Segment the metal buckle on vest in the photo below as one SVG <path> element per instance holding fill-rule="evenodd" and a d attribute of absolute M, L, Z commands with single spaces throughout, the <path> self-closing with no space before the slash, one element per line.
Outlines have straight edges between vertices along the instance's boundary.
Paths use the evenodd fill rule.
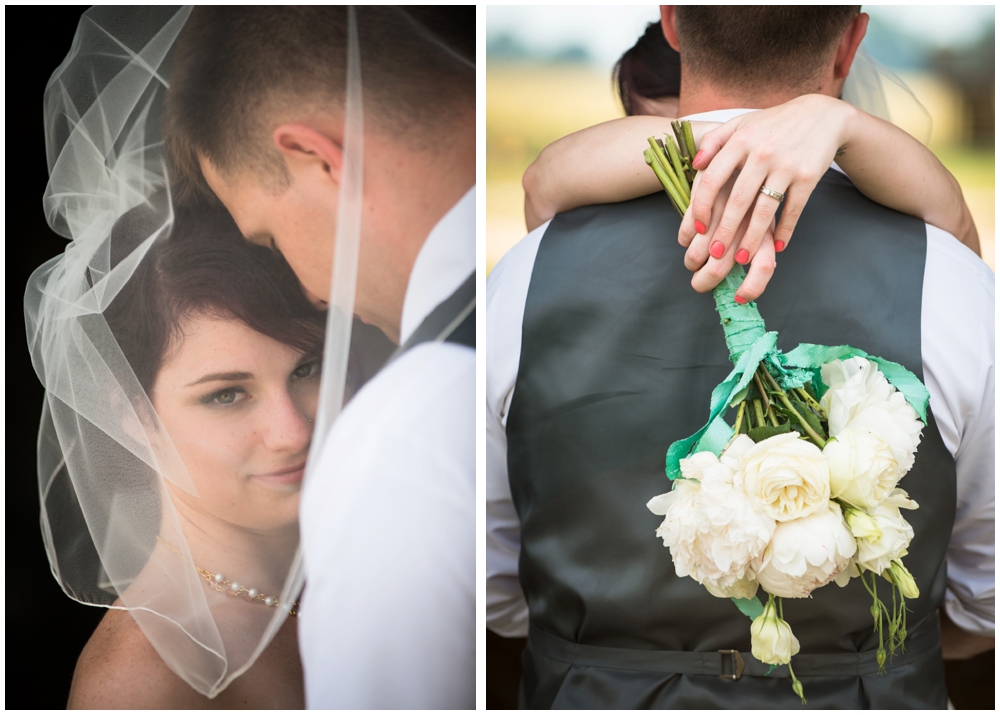
<path fill-rule="evenodd" d="M 739 651 L 735 650 L 719 650 L 718 652 L 723 656 L 722 661 L 722 668 L 723 672 L 719 677 L 723 679 L 738 680 L 741 676 L 745 667 L 745 663 Z M 732 661 L 733 665 L 731 673 L 726 673 L 726 655 L 732 656 Z"/>

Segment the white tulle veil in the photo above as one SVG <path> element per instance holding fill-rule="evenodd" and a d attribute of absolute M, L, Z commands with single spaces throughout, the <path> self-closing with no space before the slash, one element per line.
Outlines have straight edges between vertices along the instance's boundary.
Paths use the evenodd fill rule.
<path fill-rule="evenodd" d="M 27 338 L 35 369 L 46 390 L 38 442 L 38 469 L 42 532 L 53 575 L 69 597 L 86 604 L 128 610 L 165 663 L 196 691 L 213 698 L 252 665 L 282 626 L 305 583 L 297 545 L 261 555 L 255 577 L 272 602 L 219 592 L 197 568 L 225 572 L 227 563 L 208 564 L 192 542 L 190 525 L 178 509 L 179 500 L 197 506 L 202 498 L 189 470 L 104 316 L 146 257 L 171 236 L 177 214 L 163 141 L 164 101 L 170 82 L 173 49 L 192 8 L 96 6 L 85 12 L 68 55 L 52 76 L 45 94 L 45 131 L 50 180 L 43 199 L 50 227 L 69 240 L 65 252 L 36 269 L 24 294 Z M 350 372 L 363 187 L 364 125 L 362 74 L 365 51 L 358 30 L 367 21 L 410 23 L 427 45 L 452 52 L 406 13 L 382 9 L 378 17 L 364 7 L 347 9 L 345 127 L 343 145 L 344 162 L 334 245 L 334 265 L 327 317 L 319 401 L 312 442 L 318 445 L 340 413 Z M 306 466 L 306 481 L 313 466 L 314 449 Z M 226 572 L 226 584 L 237 578 L 250 579 Z"/>
<path fill-rule="evenodd" d="M 841 94 L 842 100 L 860 109 L 903 128 L 924 144 L 928 143 L 931 131 L 931 117 L 927 110 L 904 81 L 870 55 L 862 43 L 857 52 Z"/>

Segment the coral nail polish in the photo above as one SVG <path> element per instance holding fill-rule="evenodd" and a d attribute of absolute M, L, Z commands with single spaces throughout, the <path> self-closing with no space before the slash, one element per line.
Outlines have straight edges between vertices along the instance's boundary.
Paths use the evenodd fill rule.
<path fill-rule="evenodd" d="M 711 244 L 710 249 L 710 255 L 714 258 L 718 259 L 722 257 L 725 251 L 725 247 L 718 241 L 716 241 Z"/>
<path fill-rule="evenodd" d="M 701 222 L 695 219 L 694 224 L 697 234 L 705 234 L 707 229 L 705 225 Z"/>
<path fill-rule="evenodd" d="M 785 246 L 785 242 L 779 240 L 775 242 L 774 246 L 776 252 L 781 252 L 784 250 Z"/>
<path fill-rule="evenodd" d="M 694 157 L 692 161 L 692 165 L 698 164 L 701 159 L 703 156 L 703 151 L 699 150 Z"/>
<path fill-rule="evenodd" d="M 749 260 L 749 252 L 745 249 L 739 249 L 735 255 L 735 259 L 738 264 L 745 265 Z"/>
<path fill-rule="evenodd" d="M 737 294 L 734 298 L 737 304 L 744 305 L 749 301 L 746 298 L 738 295 Z"/>

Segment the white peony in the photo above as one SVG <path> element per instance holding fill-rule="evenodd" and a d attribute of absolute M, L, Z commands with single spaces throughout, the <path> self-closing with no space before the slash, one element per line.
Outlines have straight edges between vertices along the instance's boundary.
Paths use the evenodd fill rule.
<path fill-rule="evenodd" d="M 923 425 L 914 409 L 877 368 L 875 363 L 860 357 L 825 364 L 821 368 L 822 379 L 829 388 L 820 401 L 829 418 L 830 436 L 835 437 L 848 428 L 857 432 L 868 431 L 881 437 L 892 449 L 901 477 L 911 468 Z"/>
<path fill-rule="evenodd" d="M 872 508 L 881 503 L 896 485 L 900 477 L 898 464 L 888 443 L 875 433 L 848 428 L 843 430 L 822 449 L 830 469 L 830 492 L 832 497 L 862 509 Z"/>
<path fill-rule="evenodd" d="M 903 517 L 898 506 L 893 503 L 884 503 L 870 512 L 882 534 L 880 539 L 859 539 L 856 560 L 861 569 L 872 571 L 879 575 L 890 567 L 892 561 L 899 559 L 906 553 L 914 534 L 912 527 Z M 896 500 L 889 498 L 888 502 Z"/>
<path fill-rule="evenodd" d="M 751 622 L 751 654 L 761 662 L 776 665 L 781 665 L 789 663 L 792 656 L 798 653 L 800 649 L 799 642 L 792 632 L 789 624 L 779 617 L 773 599 L 769 599 L 765 605 L 763 613 Z"/>
<path fill-rule="evenodd" d="M 742 488 L 756 508 L 777 521 L 783 522 L 802 518 L 821 510 L 830 498 L 829 467 L 820 450 L 813 444 L 800 439 L 798 433 L 792 432 L 765 439 L 742 453 Z"/>
<path fill-rule="evenodd" d="M 651 512 L 665 517 L 656 533 L 670 549 L 676 573 L 679 577 L 689 576 L 703 585 L 716 597 L 752 598 L 758 588 L 751 566 L 764 551 L 774 530 L 774 521 L 755 512 L 747 497 L 733 487 L 734 472 L 713 454 L 702 452 L 680 462 L 683 479 L 675 482 L 673 491 L 653 498 L 647 505 Z"/>
<path fill-rule="evenodd" d="M 764 553 L 761 566 L 757 571 L 757 580 L 766 591 L 776 596 L 795 598 L 806 597 L 814 590 L 828 583 L 846 569 L 858 548 L 855 539 L 845 524 L 839 505 L 828 501 L 827 508 L 803 518 L 777 524 L 771 542 Z"/>

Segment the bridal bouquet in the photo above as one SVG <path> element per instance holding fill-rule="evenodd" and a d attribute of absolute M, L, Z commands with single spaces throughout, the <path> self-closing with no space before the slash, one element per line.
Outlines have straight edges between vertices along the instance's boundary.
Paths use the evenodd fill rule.
<path fill-rule="evenodd" d="M 918 378 L 901 366 L 851 347 L 803 344 L 786 354 L 777 349 L 777 332 L 768 332 L 754 303 L 738 305 L 733 296 L 745 276 L 739 264 L 713 292 L 734 370 L 712 393 L 710 419 L 697 433 L 668 447 L 666 471 L 674 489 L 649 501 L 647 508 L 665 518 L 656 532 L 670 550 L 677 576 L 690 576 L 716 597 L 732 599 L 751 620 L 752 655 L 773 668 L 787 663 L 795 692 L 805 701 L 802 685 L 792 670 L 791 659 L 800 646 L 783 614 L 782 598 L 803 598 L 831 582 L 843 586 L 858 577 L 873 598 L 871 611 L 879 637 L 878 663 L 881 670 L 888 654 L 902 648 L 906 635 L 906 598 L 917 598 L 919 588 L 902 562 L 914 533 L 901 511 L 919 506 L 897 485 L 912 465 L 926 415 L 928 392 Z M 675 124 L 676 144 L 669 135 L 665 145 L 651 138 L 645 156 L 682 214 L 690 200 L 692 142 L 689 128 Z M 877 594 L 878 575 L 890 582 L 892 612 Z M 735 410 L 732 426 L 724 418 L 729 410 Z M 766 604 L 757 594 L 766 591 Z"/>

